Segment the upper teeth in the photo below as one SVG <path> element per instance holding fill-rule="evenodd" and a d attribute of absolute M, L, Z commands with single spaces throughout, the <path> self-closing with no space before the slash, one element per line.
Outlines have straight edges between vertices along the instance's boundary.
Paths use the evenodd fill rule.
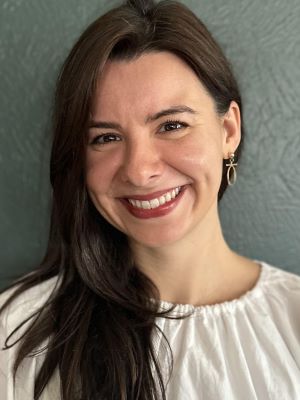
<path fill-rule="evenodd" d="M 175 198 L 178 194 L 180 190 L 180 187 L 178 187 L 174 189 L 157 198 L 151 199 L 152 200 L 143 201 L 132 199 L 128 199 L 128 200 L 132 206 L 139 208 L 146 209 L 153 209 L 158 207 L 170 201 Z"/>

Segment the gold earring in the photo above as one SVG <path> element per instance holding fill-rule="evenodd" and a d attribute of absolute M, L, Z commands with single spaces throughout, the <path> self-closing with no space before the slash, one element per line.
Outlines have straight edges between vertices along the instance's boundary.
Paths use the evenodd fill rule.
<path fill-rule="evenodd" d="M 237 177 L 236 168 L 235 168 L 238 164 L 239 163 L 234 163 L 234 153 L 231 153 L 230 155 L 229 164 L 226 164 L 227 168 L 228 166 L 227 173 L 227 179 L 228 185 L 232 186 L 233 185 L 235 184 Z"/>

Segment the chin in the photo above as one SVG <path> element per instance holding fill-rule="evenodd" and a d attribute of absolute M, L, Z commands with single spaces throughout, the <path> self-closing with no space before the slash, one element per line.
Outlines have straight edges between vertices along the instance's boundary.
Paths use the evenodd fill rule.
<path fill-rule="evenodd" d="M 160 248 L 174 244 L 181 240 L 185 235 L 181 232 L 174 232 L 174 229 L 170 229 L 165 232 L 161 230 L 158 232 L 149 232 L 146 234 L 136 235 L 138 234 L 132 235 L 128 235 L 129 239 L 141 246 L 152 248 Z"/>

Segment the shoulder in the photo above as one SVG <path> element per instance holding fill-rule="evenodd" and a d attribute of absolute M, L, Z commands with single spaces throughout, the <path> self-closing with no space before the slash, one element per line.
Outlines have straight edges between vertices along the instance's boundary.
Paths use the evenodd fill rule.
<path fill-rule="evenodd" d="M 8 334 L 13 330 L 22 322 L 29 318 L 45 304 L 56 287 L 58 282 L 58 277 L 54 277 L 50 279 L 34 286 L 18 295 L 0 314 L 0 328 L 2 335 Z M 0 296 L 0 308 L 4 305 L 7 300 L 14 294 L 18 287 L 18 285 L 3 292 Z"/>
<path fill-rule="evenodd" d="M 261 264 L 262 268 L 262 275 L 264 275 L 264 279 L 265 283 L 269 284 L 271 283 L 272 285 L 282 289 L 286 288 L 287 289 L 295 292 L 296 294 L 300 288 L 300 273 L 289 271 L 283 267 L 279 267 L 263 261 L 255 261 Z"/>
<path fill-rule="evenodd" d="M 19 399 L 33 399 L 34 395 L 34 379 L 31 378 L 36 376 L 43 360 L 43 356 L 35 357 L 27 357 L 23 360 L 20 372 L 16 376 L 17 384 L 13 374 L 14 363 L 20 344 L 19 340 L 32 321 L 31 317 L 36 311 L 40 310 L 47 301 L 56 287 L 59 279 L 55 277 L 36 285 L 18 295 L 8 306 L 4 308 L 0 315 L 0 381 L 1 393 L 8 399 L 15 399 L 15 391 Z M 16 286 L 7 290 L 0 295 L 0 307 L 2 307 L 5 303 L 14 293 L 19 286 Z M 52 394 L 44 398 L 58 399 L 60 397 Z M 13 331 L 21 325 L 21 327 L 14 334 Z"/>
<path fill-rule="evenodd" d="M 266 332 L 266 334 L 283 358 L 288 358 L 291 366 L 296 361 L 300 366 L 300 276 L 293 272 L 263 262 L 262 265 L 261 291 L 262 295 L 258 297 L 253 317 L 259 324 L 260 330 Z"/>
<path fill-rule="evenodd" d="M 264 296 L 265 302 L 267 303 L 270 314 L 274 316 L 279 321 L 285 321 L 289 320 L 291 324 L 296 325 L 300 336 L 300 275 L 265 262 L 260 262 L 262 269 L 260 281 L 260 286 Z"/>

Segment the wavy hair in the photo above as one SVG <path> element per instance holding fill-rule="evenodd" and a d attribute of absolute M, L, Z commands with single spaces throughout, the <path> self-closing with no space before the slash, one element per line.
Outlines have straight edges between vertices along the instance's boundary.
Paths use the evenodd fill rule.
<path fill-rule="evenodd" d="M 57 368 L 61 381 L 61 395 L 63 400 L 91 400 L 98 399 L 135 400 L 166 399 L 165 383 L 151 336 L 159 329 L 155 321 L 157 317 L 171 318 L 167 312 L 159 312 L 159 293 L 155 286 L 134 263 L 126 236 L 108 223 L 96 210 L 88 195 L 85 182 L 85 159 L 88 126 L 92 102 L 98 81 L 107 60 L 131 60 L 147 52 L 169 51 L 181 58 L 191 67 L 213 99 L 218 114 L 225 114 L 233 100 L 242 108 L 240 93 L 229 63 L 219 46 L 205 26 L 186 6 L 175 1 L 129 0 L 96 19 L 82 34 L 72 49 L 61 70 L 56 87 L 53 118 L 53 141 L 50 165 L 50 175 L 53 197 L 50 230 L 48 245 L 44 258 L 38 268 L 13 284 L 14 292 L 2 308 L 2 312 L 15 298 L 28 289 L 53 277 L 58 277 L 57 283 L 45 305 L 30 317 L 31 323 L 21 340 L 14 366 L 14 374 L 26 356 L 36 354 L 40 345 L 47 341 L 45 357 L 35 381 L 35 399 L 39 398 Z M 227 186 L 225 166 L 218 195 L 219 202 Z M 23 324 L 22 322 L 6 340 L 6 348 L 13 346 L 13 335 Z M 172 353 L 166 337 L 164 338 L 171 356 L 169 376 L 172 372 Z M 236 153 L 237 159 L 240 154 L 244 135 Z"/>

